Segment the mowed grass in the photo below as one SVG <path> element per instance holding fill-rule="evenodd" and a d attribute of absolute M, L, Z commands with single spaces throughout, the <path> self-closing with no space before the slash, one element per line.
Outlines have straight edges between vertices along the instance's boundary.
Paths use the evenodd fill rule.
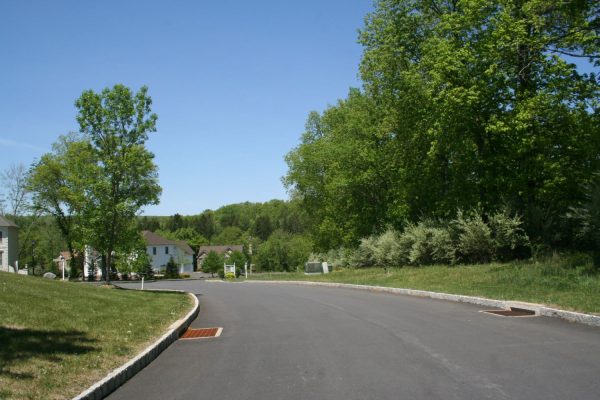
<path fill-rule="evenodd" d="M 268 280 L 292 280 L 332 282 L 405 288 L 483 297 L 504 300 L 513 300 L 543 304 L 568 310 L 600 314 L 600 274 L 594 270 L 588 257 L 579 255 L 564 257 L 557 257 L 538 262 L 528 261 L 510 263 L 460 266 L 437 266 L 390 268 L 387 273 L 381 268 L 345 269 L 334 271 L 330 274 L 308 275 L 301 273 L 271 273 L 253 274 L 249 279 Z"/>
<path fill-rule="evenodd" d="M 171 324 L 186 314 L 192 307 L 191 299 L 185 294 L 174 293 L 142 292 L 49 280 L 0 272 L 0 399 L 70 399 L 104 376 L 111 370 L 121 365 L 163 334 Z"/>

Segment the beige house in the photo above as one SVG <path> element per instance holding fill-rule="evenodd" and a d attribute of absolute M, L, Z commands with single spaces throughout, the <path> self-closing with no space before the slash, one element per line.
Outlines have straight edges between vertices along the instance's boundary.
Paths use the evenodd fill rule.
<path fill-rule="evenodd" d="M 235 251 L 243 252 L 243 245 L 217 245 L 213 246 L 200 246 L 197 254 L 197 258 L 198 268 L 202 265 L 209 252 L 213 251 L 219 254 L 221 254 L 227 259 Z"/>
<path fill-rule="evenodd" d="M 18 258 L 18 226 L 4 217 L 0 216 L 0 271 L 15 272 Z"/>

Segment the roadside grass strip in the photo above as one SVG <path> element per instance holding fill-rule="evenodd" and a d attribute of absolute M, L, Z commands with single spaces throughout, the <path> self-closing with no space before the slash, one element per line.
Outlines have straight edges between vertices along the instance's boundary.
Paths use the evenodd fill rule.
<path fill-rule="evenodd" d="M 307 275 L 301 272 L 288 273 L 282 272 L 251 274 L 249 280 L 311 281 L 410 289 L 492 299 L 542 304 L 551 308 L 600 315 L 600 272 L 585 262 L 580 264 L 572 258 L 564 257 L 537 262 L 529 261 L 475 265 L 390 268 L 386 271 L 382 268 L 346 269 L 335 270 L 329 274 Z"/>
<path fill-rule="evenodd" d="M 125 363 L 159 337 L 192 308 L 192 301 L 188 295 L 180 293 L 123 290 L 112 287 L 103 287 L 42 279 L 0 272 L 0 399 L 69 399 L 104 377 L 111 371 Z"/>

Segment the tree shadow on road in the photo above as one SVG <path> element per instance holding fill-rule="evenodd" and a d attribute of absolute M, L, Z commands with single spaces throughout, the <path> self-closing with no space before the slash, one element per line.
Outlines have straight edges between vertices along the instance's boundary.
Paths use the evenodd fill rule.
<path fill-rule="evenodd" d="M 93 344 L 98 341 L 95 339 L 91 339 L 83 332 L 71 330 L 67 331 L 52 331 L 0 327 L 0 375 L 4 375 L 18 379 L 33 379 L 32 375 L 24 373 L 11 372 L 10 369 L 16 362 L 20 363 L 26 362 L 31 359 L 40 359 L 55 362 L 60 362 L 65 355 L 83 354 L 97 349 Z"/>

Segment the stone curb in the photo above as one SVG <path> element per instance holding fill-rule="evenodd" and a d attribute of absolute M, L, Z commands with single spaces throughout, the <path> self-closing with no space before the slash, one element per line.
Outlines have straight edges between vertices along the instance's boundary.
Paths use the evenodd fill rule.
<path fill-rule="evenodd" d="M 155 359 L 164 350 L 172 343 L 178 339 L 183 330 L 187 328 L 199 312 L 199 302 L 196 296 L 191 293 L 187 293 L 194 301 L 194 307 L 185 317 L 173 323 L 165 334 L 124 365 L 112 371 L 105 377 L 80 394 L 73 398 L 73 400 L 100 400 L 107 396 Z M 171 290 L 146 290 L 149 291 L 157 291 L 186 293 L 185 291 Z"/>
<path fill-rule="evenodd" d="M 283 284 L 287 283 L 300 285 L 317 286 L 337 287 L 388 293 L 430 298 L 435 299 L 458 302 L 469 303 L 491 308 L 508 309 L 514 307 L 534 311 L 535 315 L 542 316 L 560 318 L 571 322 L 600 327 L 600 316 L 552 308 L 539 304 L 535 304 L 515 301 L 497 300 L 478 297 L 459 295 L 411 289 L 364 285 L 323 282 L 299 281 L 275 281 L 247 280 L 248 283 L 268 283 Z"/>

